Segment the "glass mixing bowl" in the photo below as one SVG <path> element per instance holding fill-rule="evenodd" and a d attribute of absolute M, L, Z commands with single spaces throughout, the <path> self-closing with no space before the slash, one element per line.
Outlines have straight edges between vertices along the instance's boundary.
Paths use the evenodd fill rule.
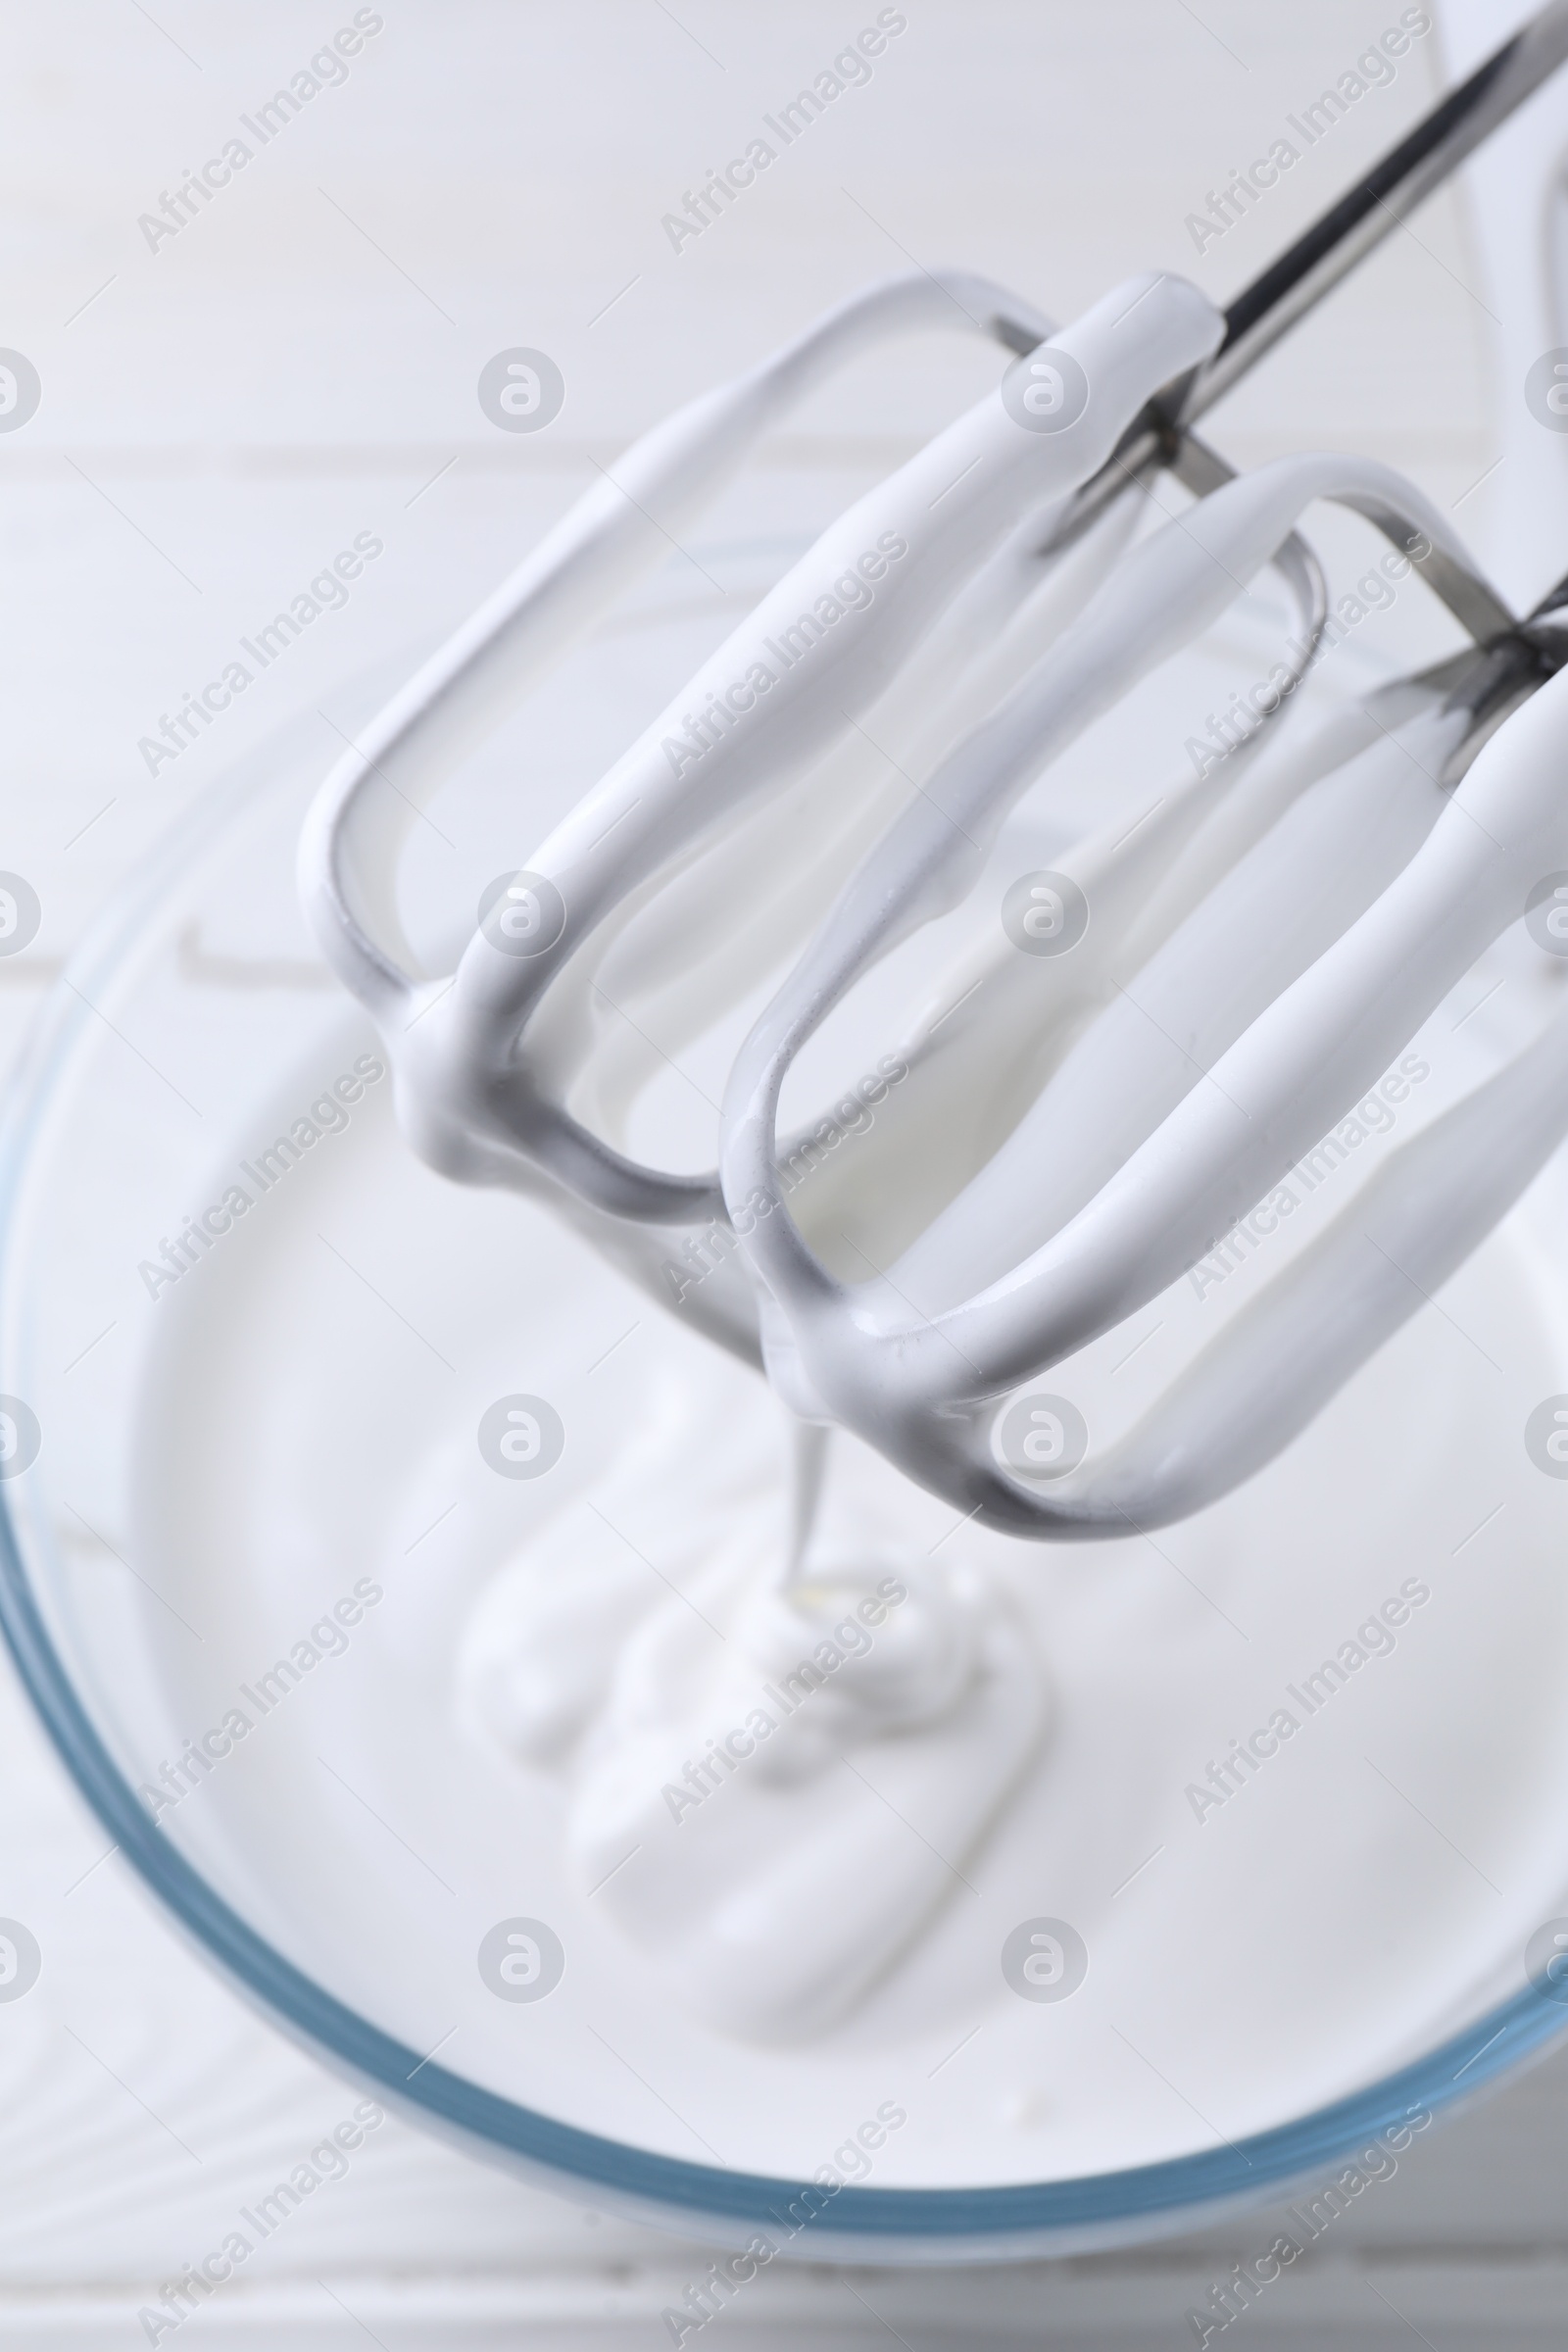
<path fill-rule="evenodd" d="M 407 668 L 400 663 L 290 732 L 192 810 L 83 946 L 47 1006 L 5 1105 L 0 1238 L 0 1389 L 25 1408 L 0 1498 L 0 1616 L 25 1684 L 71 1774 L 123 1855 L 202 1950 L 291 2035 L 411 2117 L 571 2195 L 723 2241 L 764 2232 L 813 2256 L 935 2262 L 1063 2251 L 1174 2231 L 1269 2193 L 1512 2071 L 1561 2034 L 1568 2012 L 1510 1968 L 1474 1968 L 1462 1988 L 1377 2054 L 1348 2051 L 1327 2097 L 1229 2136 L 1187 2112 L 1158 2159 L 1027 2176 L 1015 2149 L 990 2179 L 942 2176 L 937 2146 L 921 2180 L 811 2188 L 812 2159 L 900 2082 L 889 2037 L 841 2035 L 827 2064 L 785 2056 L 776 2109 L 741 2051 L 703 2061 L 749 2111 L 739 2161 L 714 2154 L 689 2116 L 713 2110 L 695 2074 L 649 2078 L 687 2028 L 643 2012 L 634 1957 L 598 1930 L 560 1873 L 553 1803 L 467 1741 L 451 1703 L 454 1612 L 508 1543 L 526 1540 L 530 1488 L 490 1480 L 471 1441 L 482 1405 L 507 1389 L 599 1380 L 574 1424 L 585 1463 L 640 1404 L 635 1349 L 618 1343 L 652 1312 L 523 1202 L 445 1185 L 396 1138 L 374 1038 L 322 967 L 295 906 L 292 858 L 303 808 L 335 751 Z M 528 711 L 526 760 L 504 735 L 420 829 L 408 875 L 408 927 L 436 963 L 466 932 L 480 891 L 609 759 L 713 639 L 722 600 L 666 575 L 571 662 Z M 496 1998 L 495 1935 L 551 1916 L 566 1923 L 564 1977 L 545 2000 Z M 911 2080 L 939 2081 L 975 2006 L 1003 2000 L 992 1947 L 984 1988 L 921 2048 Z M 709 569 L 754 590 L 776 568 L 776 547 L 709 548 Z M 1325 2005 L 1366 1956 L 1335 1926 L 1313 1958 Z M 1567 1832 L 1526 1912 L 1541 1920 L 1568 1879 Z M 1289 2042 L 1307 2011 L 1282 1958 L 1276 2034 Z M 1272 642 L 1256 610 L 1228 623 L 1232 658 Z M 545 1367 L 529 1349 L 567 1333 L 574 1361 Z M 1059 2033 L 1066 2006 L 1030 2009 L 1028 2031 Z M 1352 646 L 1341 665 L 1348 686 L 1375 673 Z"/>

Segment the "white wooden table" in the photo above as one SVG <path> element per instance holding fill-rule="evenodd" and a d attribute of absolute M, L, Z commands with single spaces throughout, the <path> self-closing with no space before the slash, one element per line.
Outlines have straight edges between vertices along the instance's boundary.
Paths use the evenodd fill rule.
<path fill-rule="evenodd" d="M 0 779 L 0 865 L 28 875 L 45 906 L 34 948 L 0 966 L 0 1031 L 8 1050 L 80 928 L 165 825 L 242 756 L 354 671 L 452 625 L 635 429 L 859 282 L 886 270 L 960 260 L 1015 283 L 1061 317 L 1133 267 L 1168 265 L 1223 299 L 1426 104 L 1443 69 L 1433 35 L 1251 216 L 1198 255 L 1185 216 L 1397 15 L 1392 0 L 1327 0 L 1288 14 L 1263 0 L 908 0 L 906 30 L 725 216 L 675 251 L 662 218 L 877 14 L 814 0 L 781 13 L 720 0 L 598 0 L 576 11 L 489 0 L 386 0 L 346 73 L 262 141 L 240 129 L 356 13 L 284 0 L 239 12 L 211 0 L 84 0 L 48 12 L 7 3 L 0 96 L 1 344 L 30 357 L 44 385 L 38 415 L 0 444 L 0 633 L 8 723 Z M 0 2345 L 80 2347 L 147 2341 L 136 2311 L 347 2110 L 353 2095 L 249 2014 L 153 1912 L 69 1788 L 6 1670 L 0 1678 L 0 1913 L 30 1922 L 46 1955 L 34 1992 L 0 2010 Z M 546 2198 L 393 2124 L 189 2326 L 190 2340 L 409 2346 L 668 2343 L 660 2312 L 703 2267 L 694 2250 Z M 1426 2140 L 1237 2326 L 1258 2342 L 1557 2344 L 1568 2317 L 1568 2056 Z M 1445 199 L 1388 250 L 1211 427 L 1242 461 L 1311 441 L 1366 449 L 1404 466 L 1501 555 L 1509 476 L 1478 482 L 1498 453 L 1487 379 L 1495 346 L 1461 208 Z M 997 2274 L 766 2274 L 724 2325 L 748 2343 L 1164 2345 L 1196 2340 L 1185 2313 L 1273 2232 L 1258 2216 L 1208 2242 Z M 956 343 L 815 407 L 768 456 L 746 513 L 753 523 L 828 511 L 939 420 L 985 365 Z M 385 557 L 177 759 L 149 764 L 137 745 L 360 530 L 382 537 Z M 511 345 L 545 348 L 564 371 L 567 407 L 538 439 L 499 433 L 474 397 L 482 363 Z M 150 236 L 138 220 L 237 134 L 253 155 L 174 234 Z"/>

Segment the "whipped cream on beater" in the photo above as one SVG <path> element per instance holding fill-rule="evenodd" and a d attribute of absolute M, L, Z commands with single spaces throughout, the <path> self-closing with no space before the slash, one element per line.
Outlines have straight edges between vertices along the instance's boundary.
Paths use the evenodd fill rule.
<path fill-rule="evenodd" d="M 1201 452 L 1204 497 L 1136 546 L 1073 615 L 1048 600 L 1040 548 L 1147 408 L 1215 351 L 1224 323 L 1196 290 L 1162 274 L 1119 288 L 1048 346 L 993 289 L 979 309 L 1019 368 L 833 524 L 515 869 L 493 884 L 455 972 L 420 979 L 402 967 L 366 812 L 390 761 L 411 809 L 490 705 L 566 633 L 650 551 L 633 492 L 607 480 L 388 711 L 325 788 L 302 844 L 301 882 L 322 944 L 382 1029 L 409 1140 L 444 1175 L 531 1196 L 664 1302 L 672 1237 L 729 1234 L 674 1298 L 692 1327 L 765 1370 L 764 1417 L 839 1424 L 850 1492 L 818 1516 L 822 1441 L 798 1446 L 793 1542 L 779 1478 L 683 1479 L 683 1445 L 587 1466 L 471 1608 L 457 1668 L 468 1727 L 563 1796 L 560 1842 L 577 1890 L 705 2026 L 759 2044 L 824 2037 L 926 1940 L 1025 1781 L 1054 1712 L 1020 1592 L 978 1533 L 1126 1540 L 1218 1502 L 1272 1460 L 1476 1247 L 1552 1152 L 1568 1119 L 1568 1018 L 1549 1019 L 1518 1056 L 1393 1153 L 1352 1204 L 1147 1393 L 1131 1380 L 1081 1421 L 1088 1452 L 1056 1480 L 999 1451 L 1000 1400 L 1079 1358 L 1155 1302 L 1358 1097 L 1512 921 L 1539 873 L 1568 858 L 1555 771 L 1568 678 L 1558 677 L 1459 770 L 1489 661 L 1409 683 L 1355 745 L 1334 727 L 1249 796 L 1239 755 L 1060 842 L 1050 873 L 1005 873 L 1007 828 L 1044 772 L 1272 565 L 1302 614 L 1291 691 L 1323 623 L 1322 581 L 1295 527 L 1314 500 L 1348 506 L 1396 541 L 1480 645 L 1512 626 L 1441 514 L 1388 467 L 1341 456 L 1283 459 L 1240 480 Z M 901 1090 L 876 1151 L 791 1205 L 782 1095 L 805 1050 L 881 1045 L 910 959 L 876 1003 L 875 968 L 951 914 L 966 951 L 892 1058 Z M 646 439 L 622 464 L 655 513 L 684 514 L 794 386 L 863 332 L 925 318 L 908 286 L 868 300 Z M 707 1170 L 641 1159 L 631 1128 L 661 1071 L 744 1013 Z M 1070 956 L 1034 957 L 996 913 L 1031 878 L 1081 904 Z M 619 1525 L 615 1483 L 661 1494 L 668 1544 L 658 1565 Z M 958 1508 L 957 1527 L 912 1546 L 894 1495 L 906 1481 Z M 1059 417 L 1018 414 L 1027 369 L 1072 394 Z M 856 1497 L 858 1456 L 886 1474 Z"/>

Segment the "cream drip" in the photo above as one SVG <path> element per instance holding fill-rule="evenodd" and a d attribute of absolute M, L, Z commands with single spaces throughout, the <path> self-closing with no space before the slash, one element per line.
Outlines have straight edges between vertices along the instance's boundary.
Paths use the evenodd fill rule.
<path fill-rule="evenodd" d="M 687 1535 L 696 1569 L 679 1593 L 650 1600 L 647 1572 L 597 1547 L 583 1513 L 493 1585 L 470 1618 L 458 1673 L 468 1723 L 519 1763 L 558 1772 L 566 1786 L 566 1843 L 577 1878 L 676 1992 L 730 2032 L 768 2041 L 820 2034 L 851 2011 L 962 1881 L 964 1866 L 1038 1747 L 1048 1715 L 1043 1670 L 1003 1587 L 973 1564 L 923 1559 L 904 1548 L 826 1544 L 816 1524 L 823 1463 L 820 1433 L 811 1433 L 793 1460 L 794 1539 L 781 1573 L 759 1573 L 758 1553 L 779 1523 L 776 1502 L 712 1524 L 694 1514 Z"/>

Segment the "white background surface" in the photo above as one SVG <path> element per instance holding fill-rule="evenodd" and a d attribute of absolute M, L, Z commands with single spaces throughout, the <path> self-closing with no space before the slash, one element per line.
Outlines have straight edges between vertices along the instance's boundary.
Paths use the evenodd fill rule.
<path fill-rule="evenodd" d="M 0 965 L 0 1038 L 9 1052 L 61 956 L 162 828 L 239 758 L 357 670 L 451 627 L 633 432 L 888 269 L 962 262 L 1014 284 L 1060 318 L 1135 268 L 1180 269 L 1222 302 L 1415 118 L 1447 72 L 1429 37 L 1244 221 L 1199 256 L 1183 220 L 1399 14 L 1393 0 L 907 0 L 908 30 L 723 219 L 676 255 L 660 220 L 876 15 L 870 0 L 765 10 L 729 0 L 596 0 L 577 9 L 386 0 L 384 31 L 197 220 L 150 253 L 136 220 L 352 17 L 352 7 L 72 0 L 49 11 L 2 11 L 0 342 L 29 355 L 45 385 L 38 416 L 0 445 L 0 642 L 7 720 L 0 769 L 0 864 L 33 880 L 45 922 L 27 955 Z M 136 2307 L 348 2110 L 354 2097 L 249 2016 L 155 1916 L 67 1787 L 7 1676 L 0 1719 L 0 1912 L 32 1922 L 47 1956 L 35 1992 L 0 2012 L 0 2344 L 136 2344 Z M 1239 463 L 1304 445 L 1357 448 L 1398 464 L 1447 508 L 1521 601 L 1568 564 L 1567 444 L 1520 433 L 1518 375 L 1551 324 L 1534 247 L 1444 197 L 1209 421 L 1210 438 Z M 390 2125 L 180 2337 L 332 2344 L 667 2343 L 658 2311 L 702 2266 L 655 2236 L 571 2211 Z M 1264 2342 L 1559 2342 L 1568 2313 L 1568 2060 L 1428 2139 L 1231 2332 Z M 1180 2344 L 1209 2280 L 1273 2234 L 1257 2216 L 1213 2241 L 1010 2275 L 764 2276 L 722 2326 L 744 2341 Z M 826 514 L 982 383 L 972 352 L 942 346 L 834 397 L 767 455 L 750 518 Z M 150 778 L 137 741 L 363 529 L 387 553 L 199 742 Z M 568 385 L 564 415 L 539 437 L 503 436 L 478 410 L 474 379 L 492 352 L 521 343 L 553 354 Z M 1552 154 L 1568 92 L 1542 110 Z M 1507 12 L 1484 9 L 1475 44 L 1504 29 Z"/>

